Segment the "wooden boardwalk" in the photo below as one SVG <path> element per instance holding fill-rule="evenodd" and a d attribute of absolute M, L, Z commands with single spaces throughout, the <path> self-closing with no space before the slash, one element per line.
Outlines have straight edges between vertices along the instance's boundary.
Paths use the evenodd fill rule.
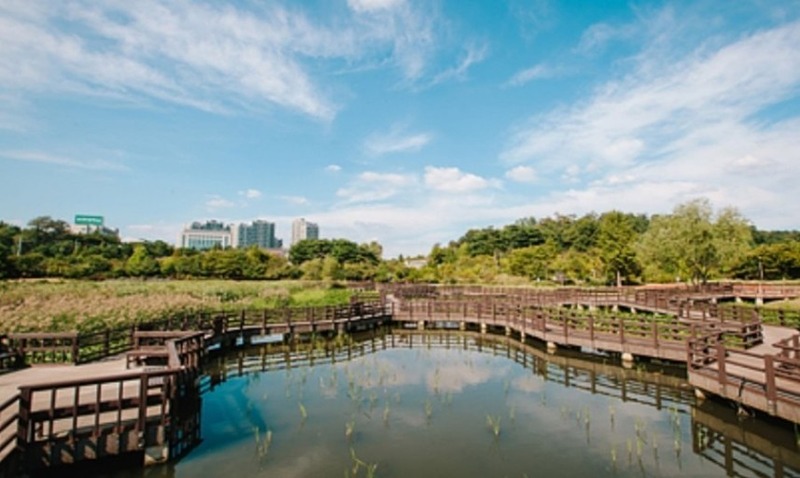
<path fill-rule="evenodd" d="M 590 352 L 600 351 L 621 354 L 623 361 L 643 357 L 686 363 L 689 381 L 697 390 L 737 402 L 743 406 L 800 424 L 800 333 L 794 328 L 762 324 L 760 317 L 751 310 L 726 318 L 705 316 L 697 318 L 689 314 L 646 318 L 614 313 L 597 313 L 586 307 L 568 309 L 563 307 L 539 308 L 527 304 L 496 300 L 482 301 L 425 298 L 421 300 L 403 300 L 390 297 L 394 304 L 393 321 L 419 328 L 477 328 L 482 331 L 493 330 L 517 337 L 523 342 L 530 338 L 541 340 L 553 346 L 566 346 Z"/>

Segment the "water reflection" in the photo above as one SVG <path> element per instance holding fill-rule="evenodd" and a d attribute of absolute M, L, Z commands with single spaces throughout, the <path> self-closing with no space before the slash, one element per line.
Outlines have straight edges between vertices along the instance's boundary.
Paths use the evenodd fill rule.
<path fill-rule="evenodd" d="M 390 334 L 337 343 L 321 342 L 303 346 L 269 345 L 216 359 L 203 382 L 203 443 L 179 463 L 140 472 L 137 476 L 332 476 L 517 476 L 795 476 L 800 474 L 800 457 L 792 427 L 750 418 L 742 420 L 729 406 L 708 402 L 695 406 L 694 394 L 678 370 L 647 365 L 624 369 L 605 358 L 561 350 L 552 355 L 539 346 L 521 344 L 509 338 L 476 334 L 396 331 Z"/>

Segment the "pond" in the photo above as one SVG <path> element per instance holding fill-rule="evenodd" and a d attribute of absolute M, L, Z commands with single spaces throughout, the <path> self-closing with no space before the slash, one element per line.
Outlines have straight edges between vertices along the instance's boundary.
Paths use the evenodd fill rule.
<path fill-rule="evenodd" d="M 524 345 L 510 338 L 461 332 L 423 333 L 396 331 L 370 337 L 292 347 L 272 345 L 244 350 L 214 360 L 203 379 L 202 442 L 178 462 L 142 470 L 118 472 L 101 476 L 248 477 L 453 477 L 630 476 L 800 476 L 800 458 L 795 431 L 785 424 L 739 416 L 731 405 L 709 401 L 698 404 L 679 370 L 642 364 L 626 370 L 609 358 L 560 350 L 551 355 L 539 345 Z"/>

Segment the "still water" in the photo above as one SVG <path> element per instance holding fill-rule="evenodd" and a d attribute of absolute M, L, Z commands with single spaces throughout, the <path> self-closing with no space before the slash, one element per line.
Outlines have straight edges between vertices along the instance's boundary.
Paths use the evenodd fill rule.
<path fill-rule="evenodd" d="M 707 401 L 699 405 L 679 371 L 642 365 L 627 370 L 611 363 L 610 359 L 561 351 L 553 353 L 503 337 L 463 333 L 422 334 L 397 331 L 389 334 L 345 343 L 289 348 L 275 345 L 251 349 L 215 360 L 203 381 L 202 442 L 177 463 L 131 472 L 118 472 L 113 477 L 371 477 L 721 476 L 800 476 L 800 456 L 793 427 L 739 416 L 730 405 Z"/>

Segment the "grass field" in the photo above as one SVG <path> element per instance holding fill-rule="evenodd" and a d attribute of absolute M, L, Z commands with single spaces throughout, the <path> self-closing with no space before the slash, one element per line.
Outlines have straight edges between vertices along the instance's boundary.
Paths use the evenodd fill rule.
<path fill-rule="evenodd" d="M 296 281 L 242 282 L 217 280 L 199 281 L 179 281 L 157 280 L 145 281 L 123 280 L 97 282 L 61 280 L 0 281 L 0 332 L 43 331 L 82 331 L 161 318 L 170 314 L 192 310 L 236 310 L 244 308 L 262 308 L 284 306 L 310 306 L 348 304 L 352 291 L 320 282 L 300 282 Z"/>

